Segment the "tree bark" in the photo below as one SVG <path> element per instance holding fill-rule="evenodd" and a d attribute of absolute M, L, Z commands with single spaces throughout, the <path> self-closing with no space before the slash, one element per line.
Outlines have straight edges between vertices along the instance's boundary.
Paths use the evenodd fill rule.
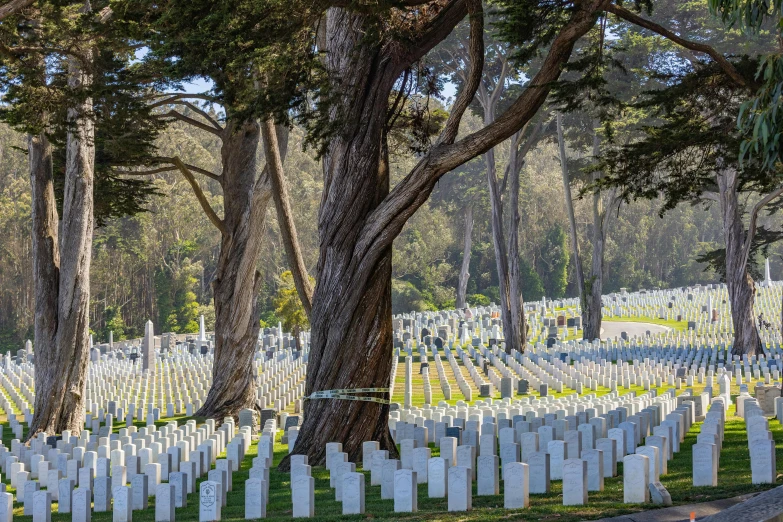
<path fill-rule="evenodd" d="M 523 160 L 520 156 L 517 144 L 519 132 L 510 139 L 509 165 L 513 168 L 508 172 L 511 176 L 509 206 L 508 247 L 507 246 L 509 269 L 509 310 L 514 328 L 512 332 L 513 337 L 509 344 L 509 336 L 506 335 L 506 347 L 509 352 L 512 348 L 518 351 L 524 351 L 526 344 L 526 328 L 520 284 L 519 224 L 520 220 L 519 208 L 520 174 Z"/>
<path fill-rule="evenodd" d="M 392 354 L 391 302 L 390 293 L 392 243 L 412 214 L 427 200 L 439 178 L 454 168 L 491 149 L 518 131 L 535 115 L 572 52 L 574 43 L 595 24 L 598 11 L 609 0 L 593 0 L 580 4 L 553 42 L 540 70 L 531 80 L 531 85 L 494 124 L 455 143 L 459 123 L 477 89 L 483 64 L 483 15 L 480 2 L 456 0 L 446 4 L 425 26 L 415 42 L 367 40 L 366 34 L 374 29 L 375 19 L 337 8 L 329 9 L 326 19 L 324 62 L 336 96 L 330 109 L 331 120 L 340 122 L 324 156 L 324 191 L 319 216 L 319 247 L 318 280 L 313 297 L 312 336 L 306 392 L 363 387 L 389 388 Z M 384 131 L 389 98 L 397 78 L 449 34 L 470 9 L 472 71 L 457 97 L 443 130 L 428 154 L 390 191 Z M 394 457 L 398 453 L 388 431 L 388 404 L 330 399 L 318 399 L 305 401 L 304 420 L 293 454 L 308 454 L 310 464 L 318 465 L 324 461 L 326 442 L 340 442 L 352 462 L 361 456 L 361 442 L 375 440 Z M 278 469 L 289 470 L 290 461 L 286 456 Z"/>
<path fill-rule="evenodd" d="M 49 189 L 50 181 L 46 179 L 50 171 L 51 159 L 45 139 L 40 137 L 32 139 L 31 173 L 34 190 L 44 198 L 38 211 L 35 236 L 42 251 L 36 253 L 39 263 L 40 274 L 46 276 L 46 280 L 37 281 L 36 285 L 41 291 L 41 304 L 51 313 L 52 304 L 57 301 L 57 311 L 48 326 L 41 325 L 42 329 L 51 334 L 51 324 L 56 324 L 56 333 L 53 348 L 44 348 L 43 363 L 50 367 L 41 371 L 42 381 L 36 383 L 36 407 L 28 437 L 43 432 L 53 434 L 68 430 L 79 434 L 84 423 L 85 407 L 84 391 L 89 357 L 89 315 L 90 293 L 89 281 L 94 223 L 93 208 L 93 196 L 95 148 L 91 97 L 86 98 L 67 110 L 69 130 L 67 135 L 65 177 L 62 221 L 60 225 L 58 287 L 56 296 L 47 292 L 43 286 L 51 287 L 56 267 L 57 256 L 51 253 L 49 243 L 53 237 L 45 228 L 51 226 L 56 210 L 51 206 Z M 88 88 L 92 80 L 88 72 L 89 64 L 84 64 L 75 58 L 70 57 L 68 87 L 76 91 Z M 81 54 L 91 60 L 91 50 L 83 49 Z M 52 342 L 45 338 L 42 342 Z"/>
<path fill-rule="evenodd" d="M 289 196 L 284 175 L 283 164 L 274 123 L 270 120 L 265 120 L 261 126 L 261 132 L 267 165 L 269 170 L 273 197 L 284 246 L 297 291 L 308 318 L 311 316 L 313 289 L 301 251 L 291 208 Z"/>
<path fill-rule="evenodd" d="M 259 126 L 256 122 L 229 120 L 224 131 L 221 155 L 223 170 L 221 180 L 224 196 L 224 214 L 220 252 L 213 287 L 216 318 L 215 329 L 215 343 L 212 384 L 204 403 L 196 415 L 222 420 L 226 416 L 237 416 L 241 409 L 256 407 L 256 380 L 254 358 L 260 325 L 257 299 L 261 275 L 255 270 L 262 242 L 265 213 L 271 196 L 271 185 L 267 168 L 258 177 L 256 159 L 259 140 Z"/>
<path fill-rule="evenodd" d="M 39 425 L 45 430 L 56 415 L 57 402 L 51 400 L 51 392 L 46 390 L 47 383 L 55 382 L 52 374 L 57 372 L 54 362 L 57 351 L 57 329 L 59 282 L 59 265 L 58 216 L 53 181 L 51 146 L 45 134 L 41 134 L 28 137 L 28 153 L 32 193 L 32 250 L 35 299 L 34 340 L 36 393 L 31 431 L 39 431 Z M 49 407 L 56 411 L 49 412 Z"/>
<path fill-rule="evenodd" d="M 474 223 L 473 216 L 473 204 L 469 203 L 464 210 L 464 235 L 463 258 L 459 276 L 456 300 L 456 308 L 461 309 L 467 307 L 467 289 L 470 273 L 470 261 L 472 245 L 472 232 Z"/>
<path fill-rule="evenodd" d="M 720 170 L 717 177 L 722 215 L 725 246 L 725 257 L 726 277 L 734 330 L 734 340 L 731 353 L 737 356 L 761 354 L 761 343 L 754 317 L 755 284 L 747 269 L 747 258 L 744 252 L 753 238 L 746 231 L 742 221 L 742 209 L 737 190 L 739 180 L 736 172 L 732 170 Z"/>
<path fill-rule="evenodd" d="M 366 43 L 362 30 L 366 19 L 360 15 L 332 8 L 327 16 L 326 36 L 330 53 L 326 53 L 325 65 L 339 84 L 335 86 L 345 95 L 335 110 L 346 124 L 330 141 L 324 160 L 324 192 L 319 213 L 319 233 L 320 241 L 317 284 L 314 292 L 311 326 L 311 350 L 309 356 L 306 395 L 323 390 L 365 388 L 389 388 L 392 359 L 391 290 L 391 245 L 386 246 L 375 261 L 369 262 L 355 256 L 356 246 L 368 218 L 389 191 L 388 151 L 384 126 L 388 100 L 398 74 L 394 63 L 384 56 L 379 45 Z M 304 420 L 293 454 L 308 454 L 311 465 L 324 462 L 326 442 L 339 441 L 352 462 L 361 457 L 362 442 L 374 440 L 396 457 L 397 451 L 388 429 L 389 404 L 331 399 L 305 400 Z M 288 458 L 281 463 L 281 469 L 288 469 Z"/>

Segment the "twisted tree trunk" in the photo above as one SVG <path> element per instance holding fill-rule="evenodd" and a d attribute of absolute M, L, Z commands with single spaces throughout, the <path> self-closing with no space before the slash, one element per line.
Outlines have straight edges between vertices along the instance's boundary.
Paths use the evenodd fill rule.
<path fill-rule="evenodd" d="M 531 85 L 496 123 L 455 143 L 460 121 L 475 94 L 483 66 L 483 15 L 480 2 L 456 0 L 445 5 L 424 28 L 414 44 L 382 38 L 378 42 L 365 36 L 376 28 L 375 18 L 337 8 L 328 10 L 324 40 L 324 62 L 337 96 L 329 110 L 333 121 L 340 120 L 324 158 L 324 192 L 319 215 L 320 242 L 317 285 L 313 296 L 312 339 L 306 387 L 307 396 L 318 391 L 363 388 L 389 388 L 392 359 L 391 293 L 391 244 L 413 213 L 426 201 L 441 176 L 511 137 L 535 115 L 569 57 L 575 42 L 595 24 L 598 11 L 608 0 L 593 0 L 580 4 L 551 45 L 540 71 L 531 79 Z M 470 10 L 470 69 L 464 89 L 458 94 L 444 128 L 432 148 L 390 192 L 385 127 L 390 94 L 399 75 L 445 38 Z M 363 442 L 375 440 L 394 457 L 398 453 L 388 431 L 389 404 L 332 398 L 305 400 L 304 421 L 293 454 L 307 454 L 312 465 L 324 462 L 326 442 L 340 442 L 352 462 L 361 457 Z M 278 468 L 289 470 L 290 460 L 287 456 Z"/>
<path fill-rule="evenodd" d="M 259 126 L 256 122 L 229 120 L 225 126 L 221 156 L 223 169 L 221 180 L 224 196 L 224 218 L 222 222 L 220 253 L 213 286 L 216 318 L 213 381 L 207 396 L 197 415 L 223 420 L 225 416 L 237 416 L 240 409 L 256 407 L 256 380 L 254 358 L 260 325 L 257 299 L 261 277 L 256 268 L 262 241 L 265 215 L 271 195 L 271 186 L 267 168 L 258 177 L 256 156 L 259 140 Z"/>
<path fill-rule="evenodd" d="M 464 235 L 463 258 L 459 276 L 456 298 L 456 308 L 461 309 L 467 307 L 466 295 L 467 297 L 467 289 L 470 273 L 470 261 L 472 245 L 472 232 L 474 223 L 473 216 L 473 206 L 471 202 L 464 208 Z"/>

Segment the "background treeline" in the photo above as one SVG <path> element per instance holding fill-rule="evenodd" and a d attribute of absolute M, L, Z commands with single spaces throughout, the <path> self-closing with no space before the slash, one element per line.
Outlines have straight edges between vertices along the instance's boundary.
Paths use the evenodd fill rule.
<path fill-rule="evenodd" d="M 113 329 L 115 340 L 142 335 L 144 322 L 150 317 L 159 331 L 196 332 L 200 313 L 205 315 L 209 329 L 215 318 L 210 285 L 217 262 L 220 236 L 204 215 L 188 183 L 176 173 L 157 174 L 154 185 L 161 196 L 153 198 L 147 212 L 131 217 L 110 220 L 96 231 L 91 279 L 91 325 L 96 341 L 108 340 L 108 331 Z M 414 216 L 394 245 L 393 307 L 395 312 L 453 307 L 462 253 L 465 206 L 472 205 L 474 222 L 468 303 L 498 302 L 497 272 L 492 243 L 484 163 L 477 160 L 443 178 L 432 197 Z M 721 231 L 717 208 L 706 210 L 698 206 L 681 206 L 659 217 L 660 202 L 653 200 L 624 205 L 610 231 L 606 255 L 606 293 L 628 288 L 672 287 L 715 281 L 717 276 L 695 260 L 697 256 L 719 246 Z M 521 175 L 520 236 L 523 294 L 526 300 L 576 295 L 556 141 L 550 138 L 543 140 L 527 159 Z M 30 249 L 30 188 L 22 137 L 2 125 L 0 132 L 0 345 L 14 348 L 30 337 L 34 311 Z M 316 219 L 322 188 L 321 166 L 311 151 L 302 151 L 303 133 L 294 128 L 285 165 L 300 242 L 309 271 L 314 274 L 318 247 Z M 262 322 L 277 324 L 281 299 L 293 284 L 280 279 L 287 266 L 274 212 L 269 212 L 266 240 L 259 265 L 264 280 L 261 293 Z M 219 168 L 218 142 L 211 135 L 174 123 L 161 138 L 162 151 L 190 162 Z M 577 224 L 586 231 L 591 223 L 589 200 L 576 201 Z M 401 173 L 415 161 L 413 154 L 401 152 L 395 155 L 395 172 Z M 207 180 L 203 185 L 215 209 L 222 209 L 221 193 Z M 590 252 L 589 234 L 583 233 L 582 252 Z M 463 126 L 478 128 L 479 120 L 470 118 Z M 783 264 L 772 257 L 775 274 Z"/>

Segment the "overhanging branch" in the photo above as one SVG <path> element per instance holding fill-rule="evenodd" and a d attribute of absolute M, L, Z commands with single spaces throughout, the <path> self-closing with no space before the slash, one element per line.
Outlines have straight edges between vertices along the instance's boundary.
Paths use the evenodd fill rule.
<path fill-rule="evenodd" d="M 768 194 L 755 204 L 750 214 L 748 229 L 743 247 L 743 265 L 747 266 L 753 242 L 757 228 L 758 215 L 762 208 L 778 197 L 783 193 L 783 185 Z"/>
<path fill-rule="evenodd" d="M 480 0 L 470 0 L 468 7 L 470 14 L 469 65 L 470 69 L 464 87 L 458 94 L 442 132 L 436 141 L 436 145 L 453 143 L 456 138 L 461 120 L 480 86 L 484 63 L 484 30 L 482 5 Z"/>
<path fill-rule="evenodd" d="M 743 87 L 748 87 L 747 82 L 737 71 L 733 65 L 720 53 L 711 46 L 688 40 L 677 35 L 673 32 L 654 22 L 647 20 L 636 14 L 616 4 L 609 4 L 606 8 L 607 11 L 635 25 L 642 27 L 660 35 L 689 50 L 706 54 L 714 60 L 734 82 Z"/>
<path fill-rule="evenodd" d="M 222 137 L 222 131 L 210 125 L 201 122 L 174 110 L 171 110 L 159 116 L 162 118 L 173 118 L 181 121 L 217 136 Z"/>
<path fill-rule="evenodd" d="M 192 173 L 185 164 L 181 161 L 179 157 L 175 156 L 171 160 L 191 185 L 196 196 L 205 213 L 210 220 L 223 235 L 228 234 L 224 223 L 219 217 L 207 200 L 205 195 Z"/>

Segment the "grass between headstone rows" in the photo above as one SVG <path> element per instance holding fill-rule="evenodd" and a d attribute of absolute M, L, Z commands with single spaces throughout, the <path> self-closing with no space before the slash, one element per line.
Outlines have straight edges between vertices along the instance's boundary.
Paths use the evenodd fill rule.
<path fill-rule="evenodd" d="M 380 486 L 369 486 L 369 471 L 366 480 L 366 511 L 365 515 L 343 516 L 341 503 L 334 500 L 334 490 L 329 487 L 329 474 L 323 467 L 313 467 L 312 474 L 315 479 L 315 521 L 328 521 L 374 519 L 379 521 L 414 520 L 438 521 L 531 520 L 555 520 L 566 522 L 606 517 L 653 509 L 654 505 L 623 505 L 622 463 L 618 465 L 618 477 L 605 480 L 604 492 L 590 492 L 587 506 L 562 507 L 562 481 L 553 481 L 550 495 L 530 495 L 531 508 L 522 510 L 507 510 L 503 508 L 503 481 L 499 496 L 476 496 L 474 483 L 473 511 L 449 514 L 446 499 L 428 499 L 426 483 L 418 487 L 419 512 L 411 514 L 393 513 L 393 500 L 380 500 Z M 668 464 L 668 474 L 661 477 L 661 482 L 669 491 L 675 504 L 697 503 L 766 490 L 775 485 L 751 485 L 750 460 L 744 421 L 736 416 L 733 405 L 728 412 L 717 487 L 692 487 L 691 465 L 692 459 L 692 447 L 700 430 L 700 423 L 694 425 L 681 445 L 681 449 Z M 291 520 L 292 506 L 289 475 L 273 468 L 270 472 L 270 497 L 266 515 L 268 520 Z M 221 520 L 244 520 L 244 481 L 248 479 L 252 460 L 258 454 L 255 442 L 242 463 L 240 470 L 233 475 L 233 491 L 229 492 Z M 188 497 L 188 507 L 175 510 L 178 520 L 198 520 L 198 492 Z M 783 426 L 773 418 L 769 424 L 778 449 L 777 470 L 783 470 Z M 154 521 L 154 496 L 147 510 L 134 512 L 134 521 Z M 275 449 L 275 466 L 285 455 L 288 449 L 280 443 L 280 432 Z M 70 514 L 57 514 L 57 504 L 53 503 L 52 521 L 71 521 Z M 91 514 L 95 522 L 108 522 L 112 520 L 111 512 Z M 23 515 L 22 506 L 15 508 L 14 519 L 24 522 L 31 521 L 32 517 Z M 191 417 L 177 417 L 172 419 L 163 419 L 156 424 L 160 426 L 171 420 L 185 423 Z M 3 443 L 10 447 L 10 430 L 6 426 Z M 439 455 L 438 449 L 431 445 L 433 457 Z M 115 432 L 125 425 L 120 422 L 114 425 Z M 692 387 L 697 394 L 703 385 Z M 739 388 L 732 385 L 732 392 L 737 393 Z M 14 493 L 5 479 L 9 492 Z M 633 387 L 631 391 L 644 392 Z M 200 424 L 204 419 L 196 418 Z"/>

